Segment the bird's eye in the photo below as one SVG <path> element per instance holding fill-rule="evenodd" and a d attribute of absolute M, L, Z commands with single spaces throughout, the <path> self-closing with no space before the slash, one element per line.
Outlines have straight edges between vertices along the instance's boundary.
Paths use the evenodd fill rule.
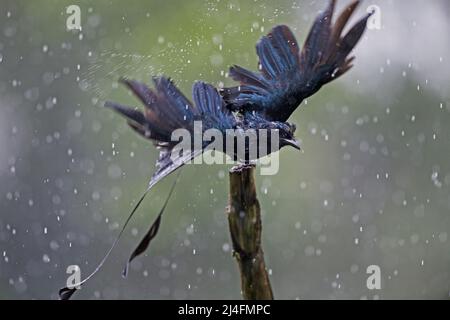
<path fill-rule="evenodd" d="M 296 125 L 292 123 L 289 123 L 290 130 L 292 134 L 295 133 L 296 129 Z"/>

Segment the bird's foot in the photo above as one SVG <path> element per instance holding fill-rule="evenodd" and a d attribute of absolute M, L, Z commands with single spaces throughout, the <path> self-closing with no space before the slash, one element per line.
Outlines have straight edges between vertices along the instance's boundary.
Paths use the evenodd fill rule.
<path fill-rule="evenodd" d="M 230 170 L 230 173 L 241 172 L 245 170 L 247 170 L 256 167 L 256 162 L 254 161 L 249 161 L 249 162 L 236 165 L 237 166 L 233 166 Z"/>

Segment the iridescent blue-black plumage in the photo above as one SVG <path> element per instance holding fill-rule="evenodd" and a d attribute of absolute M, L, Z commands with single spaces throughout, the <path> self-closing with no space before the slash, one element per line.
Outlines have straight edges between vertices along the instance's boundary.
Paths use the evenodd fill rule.
<path fill-rule="evenodd" d="M 225 106 L 223 101 L 217 91 L 213 86 L 200 82 L 194 84 L 192 94 L 195 102 L 193 105 L 174 84 L 171 80 L 165 77 L 154 77 L 153 80 L 155 89 L 151 89 L 144 84 L 135 80 L 123 79 L 120 81 L 127 86 L 143 104 L 144 108 L 143 112 L 112 102 L 107 102 L 106 106 L 114 109 L 127 118 L 129 123 L 136 131 L 144 136 L 157 142 L 157 144 L 164 143 L 172 143 L 171 138 L 172 132 L 177 129 L 187 129 L 189 132 L 193 130 L 194 121 L 201 120 L 206 128 L 215 128 L 222 130 L 234 127 L 234 118 L 229 110 Z"/>
<path fill-rule="evenodd" d="M 245 130 L 252 129 L 257 133 L 260 129 L 273 130 L 278 130 L 280 140 L 278 145 L 282 147 L 286 145 L 297 146 L 293 136 L 294 132 L 292 125 L 275 121 L 269 121 L 257 114 L 250 113 L 234 114 L 229 110 L 217 89 L 210 85 L 199 81 L 194 84 L 192 94 L 194 103 L 190 102 L 174 84 L 171 80 L 164 77 L 153 78 L 155 88 L 151 89 L 144 84 L 137 81 L 125 79 L 121 80 L 138 98 L 144 105 L 143 113 L 136 109 L 112 102 L 106 102 L 105 106 L 113 109 L 125 117 L 132 128 L 144 137 L 153 141 L 160 150 L 160 156 L 157 162 L 157 170 L 150 181 L 150 185 L 154 185 L 159 180 L 203 152 L 209 143 L 205 141 L 198 149 L 192 141 L 191 154 L 172 154 L 172 149 L 180 142 L 172 139 L 172 133 L 178 129 L 186 129 L 191 135 L 192 139 L 196 133 L 194 125 L 195 121 L 201 121 L 202 133 L 209 129 L 217 129 L 223 136 L 223 145 L 221 151 L 225 152 L 233 158 L 245 161 L 251 160 L 247 154 L 242 159 L 237 156 L 236 150 L 226 150 L 226 140 L 230 130 L 241 129 Z M 276 151 L 269 148 L 263 150 Z"/>
<path fill-rule="evenodd" d="M 193 150 L 192 157 L 174 160 L 169 152 L 178 143 L 171 140 L 172 132 L 177 129 L 186 129 L 193 134 L 195 121 L 202 121 L 203 130 L 214 128 L 224 133 L 228 129 L 280 129 L 280 146 L 288 145 L 297 146 L 293 137 L 293 126 L 284 123 L 303 100 L 316 92 L 325 84 L 339 77 L 351 68 L 354 57 L 348 57 L 363 34 L 369 14 L 362 18 L 343 35 L 343 30 L 360 2 L 356 0 L 347 6 L 332 25 L 332 21 L 336 0 L 330 0 L 328 7 L 316 18 L 301 51 L 291 30 L 286 26 L 282 25 L 274 27 L 269 34 L 261 38 L 255 47 L 259 58 L 259 72 L 253 72 L 236 65 L 230 68 L 229 76 L 240 82 L 239 86 L 221 89 L 220 93 L 213 86 L 200 82 L 194 83 L 192 95 L 194 103 L 189 101 L 170 79 L 163 77 L 154 78 L 154 90 L 135 80 L 121 80 L 141 101 L 145 107 L 143 112 L 116 103 L 108 102 L 106 106 L 113 108 L 127 118 L 131 127 L 143 136 L 152 140 L 161 149 L 156 172 L 151 181 L 153 184 L 204 150 Z"/>
<path fill-rule="evenodd" d="M 266 120 L 281 121 L 286 121 L 303 100 L 317 92 L 323 85 L 337 78 L 349 70 L 352 66 L 353 57 L 349 57 L 349 55 L 363 34 L 369 14 L 357 22 L 346 34 L 342 35 L 343 30 L 360 1 L 354 1 L 346 7 L 332 26 L 332 18 L 336 0 L 330 0 L 329 6 L 315 20 L 301 51 L 291 30 L 285 25 L 276 26 L 265 36 L 260 39 L 256 46 L 257 54 L 259 58 L 258 68 L 260 72 L 253 72 L 236 65 L 231 67 L 229 73 L 230 77 L 240 82 L 239 86 L 221 89 L 221 92 L 230 110 L 259 112 Z"/>
<path fill-rule="evenodd" d="M 194 104 L 189 101 L 170 79 L 163 77 L 153 77 L 154 89 L 149 88 L 144 84 L 134 80 L 123 79 L 120 81 L 129 88 L 144 105 L 143 111 L 113 102 L 106 102 L 105 106 L 113 109 L 128 119 L 128 124 L 137 132 L 144 137 L 153 141 L 160 150 L 160 154 L 157 164 L 157 170 L 150 181 L 150 185 L 154 185 L 160 180 L 202 152 L 203 148 L 199 150 L 192 149 L 192 154 L 171 154 L 173 147 L 179 143 L 172 139 L 172 133 L 178 129 L 185 129 L 194 135 L 194 121 L 201 121 L 203 130 L 214 128 L 223 131 L 236 128 L 236 120 L 231 111 L 227 109 L 217 89 L 210 85 L 202 82 L 196 82 L 193 87 L 192 93 Z"/>

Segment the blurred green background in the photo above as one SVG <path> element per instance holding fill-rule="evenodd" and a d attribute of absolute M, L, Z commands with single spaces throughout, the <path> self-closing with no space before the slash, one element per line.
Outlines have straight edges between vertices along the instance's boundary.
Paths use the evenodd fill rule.
<path fill-rule="evenodd" d="M 222 1 L 216 0 L 180 1 L 21 1 L 1 0 L 0 21 L 0 299 L 56 299 L 59 288 L 65 285 L 67 265 L 78 264 L 84 277 L 91 272 L 111 244 L 131 208 L 145 188 L 154 168 L 157 152 L 153 146 L 136 135 L 119 116 L 101 107 L 106 99 L 139 106 L 138 101 L 116 82 L 123 75 L 150 83 L 151 75 L 166 74 L 189 96 L 193 81 L 201 79 L 219 86 L 233 84 L 225 75 L 231 63 L 255 69 L 257 60 L 253 45 L 278 22 L 288 24 L 302 43 L 317 12 L 325 7 L 327 1 Z M 450 195 L 450 175 L 449 30 L 450 5 L 448 1 L 373 1 L 364 2 L 355 16 L 362 16 L 372 3 L 381 9 L 381 29 L 368 30 L 355 52 L 357 58 L 354 69 L 344 77 L 327 86 L 296 111 L 291 121 L 297 124 L 297 136 L 302 142 L 303 153 L 286 147 L 280 154 L 280 172 L 275 176 L 257 176 L 259 198 L 263 212 L 263 246 L 276 299 L 348 299 L 449 298 L 450 284 Z M 170 186 L 170 177 L 151 192 L 102 271 L 77 293 L 77 299 L 240 299 L 239 274 L 231 253 L 226 214 L 229 166 L 186 165 L 157 237 L 147 254 L 133 262 L 128 280 L 120 276 L 123 264 L 157 213 Z M 80 5 L 82 31 L 66 31 L 67 5 Z M 381 267 L 382 290 L 368 290 L 366 269 L 370 264 Z M 348 2 L 341 0 L 339 8 Z"/>

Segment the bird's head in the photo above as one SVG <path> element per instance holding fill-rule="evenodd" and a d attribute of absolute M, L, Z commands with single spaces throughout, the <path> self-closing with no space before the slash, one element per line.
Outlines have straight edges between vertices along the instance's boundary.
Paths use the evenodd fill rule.
<path fill-rule="evenodd" d="M 301 150 L 299 142 L 296 140 L 294 135 L 296 128 L 295 124 L 293 124 L 286 122 L 276 122 L 276 125 L 279 130 L 280 148 L 286 146 L 291 146 L 299 150 Z"/>

